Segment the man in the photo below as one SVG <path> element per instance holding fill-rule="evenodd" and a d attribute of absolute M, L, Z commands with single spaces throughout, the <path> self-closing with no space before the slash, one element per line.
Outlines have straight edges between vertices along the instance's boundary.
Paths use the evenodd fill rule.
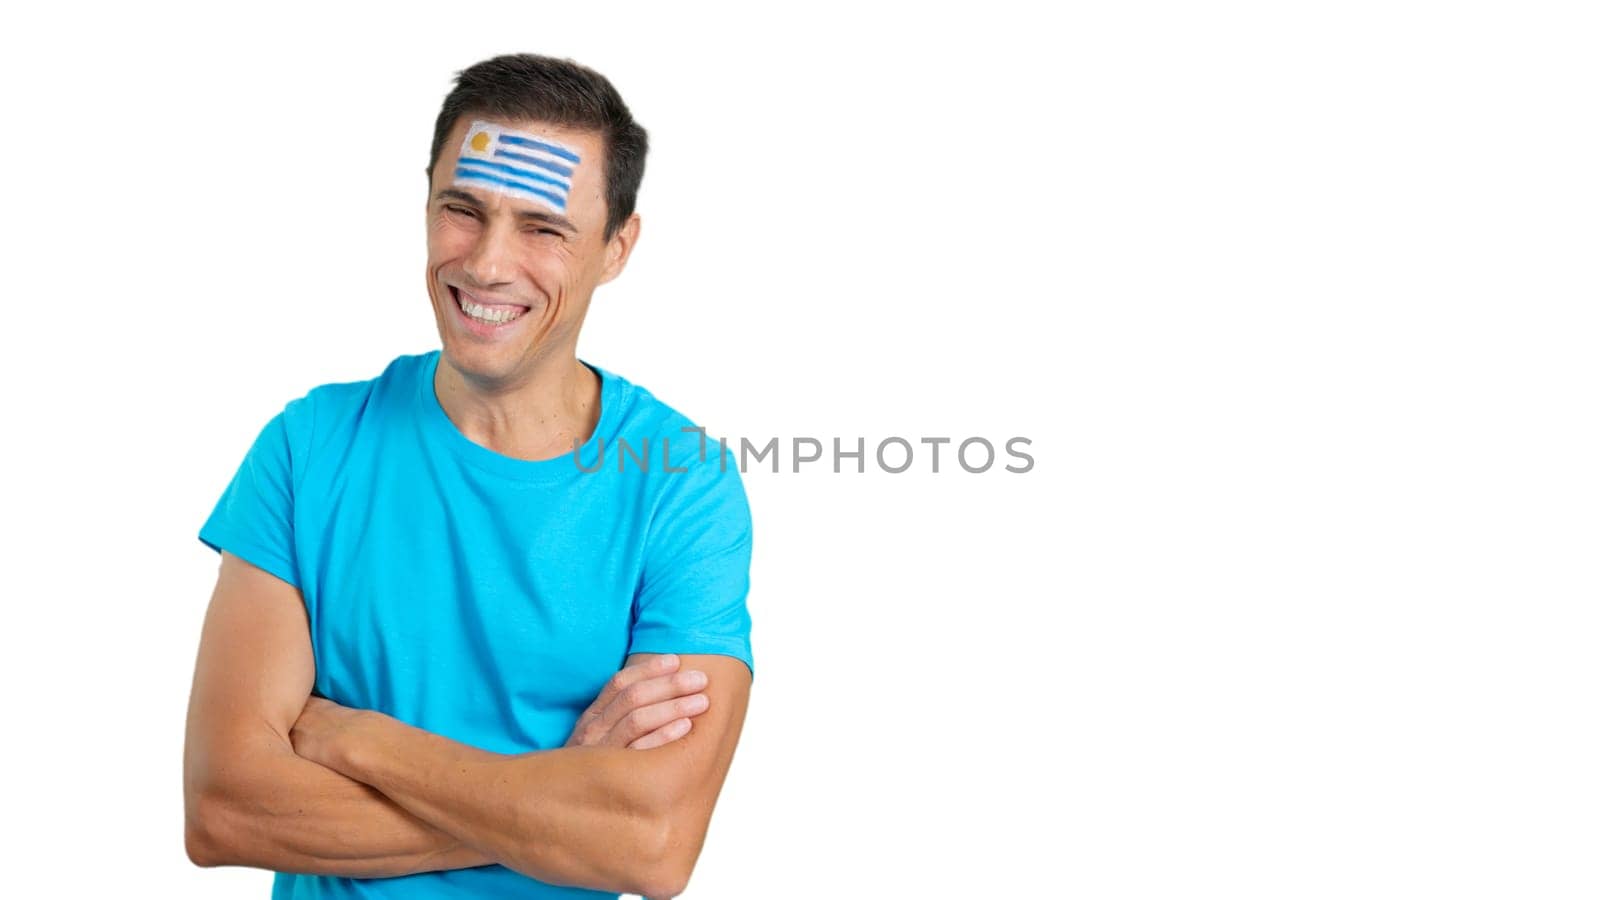
<path fill-rule="evenodd" d="M 576 341 L 594 288 L 620 274 L 639 235 L 635 207 L 647 138 L 607 79 L 569 61 L 516 54 L 464 69 L 438 117 L 428 171 L 427 284 L 442 349 L 398 358 L 373 380 L 323 385 L 292 401 L 264 427 L 199 535 L 222 559 L 203 629 L 185 743 L 186 847 L 195 863 L 275 869 L 274 897 L 668 897 L 681 892 L 696 861 L 743 723 L 753 671 L 746 604 L 751 543 L 749 507 L 731 454 L 642 387 L 576 356 Z"/>

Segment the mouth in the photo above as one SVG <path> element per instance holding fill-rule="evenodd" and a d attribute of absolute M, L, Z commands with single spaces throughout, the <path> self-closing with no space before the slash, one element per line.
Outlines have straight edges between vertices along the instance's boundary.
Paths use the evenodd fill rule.
<path fill-rule="evenodd" d="M 525 305 L 490 301 L 462 290 L 453 285 L 447 285 L 450 295 L 463 320 L 471 326 L 473 331 L 482 333 L 506 328 L 522 318 L 532 308 Z"/>

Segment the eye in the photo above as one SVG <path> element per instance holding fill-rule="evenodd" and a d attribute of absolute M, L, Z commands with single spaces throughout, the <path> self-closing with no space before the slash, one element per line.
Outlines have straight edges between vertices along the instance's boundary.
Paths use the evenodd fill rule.
<path fill-rule="evenodd" d="M 475 211 L 456 205 L 446 205 L 445 209 L 450 212 L 462 215 L 475 217 Z"/>
<path fill-rule="evenodd" d="M 534 233 L 544 235 L 562 236 L 560 232 L 553 229 L 545 228 L 537 228 L 535 229 L 529 229 L 530 233 Z"/>

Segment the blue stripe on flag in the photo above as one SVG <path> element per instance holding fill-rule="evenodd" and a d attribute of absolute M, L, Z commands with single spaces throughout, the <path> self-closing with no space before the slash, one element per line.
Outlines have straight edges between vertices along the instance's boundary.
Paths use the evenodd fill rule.
<path fill-rule="evenodd" d="M 460 179 L 479 180 L 532 193 L 549 199 L 559 210 L 564 211 L 565 203 L 563 198 L 553 193 L 529 184 L 485 173 L 462 168 L 459 165 L 455 171 L 455 178 Z"/>
<path fill-rule="evenodd" d="M 498 136 L 500 141 L 509 144 L 528 147 L 546 152 L 575 164 L 581 161 L 578 155 L 563 148 L 537 140 L 502 133 Z"/>
<path fill-rule="evenodd" d="M 564 192 L 570 189 L 569 183 L 544 174 L 508 165 L 471 157 L 460 157 L 457 165 L 472 165 L 484 167 L 489 170 L 533 181 L 541 182 L 560 188 Z"/>
<path fill-rule="evenodd" d="M 571 177 L 573 169 L 554 162 L 502 149 L 497 147 L 494 152 L 495 156 L 514 160 L 541 167 L 565 177 Z"/>

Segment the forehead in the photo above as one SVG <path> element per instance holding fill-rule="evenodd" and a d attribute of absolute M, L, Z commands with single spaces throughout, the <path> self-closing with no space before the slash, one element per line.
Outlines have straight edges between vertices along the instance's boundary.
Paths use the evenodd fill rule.
<path fill-rule="evenodd" d="M 585 229 L 589 220 L 603 215 L 603 149 L 600 134 L 539 121 L 470 113 L 459 116 L 442 146 L 432 182 L 435 193 L 442 187 L 453 187 L 481 198 L 487 206 L 507 206 L 513 209 L 559 213 Z"/>

